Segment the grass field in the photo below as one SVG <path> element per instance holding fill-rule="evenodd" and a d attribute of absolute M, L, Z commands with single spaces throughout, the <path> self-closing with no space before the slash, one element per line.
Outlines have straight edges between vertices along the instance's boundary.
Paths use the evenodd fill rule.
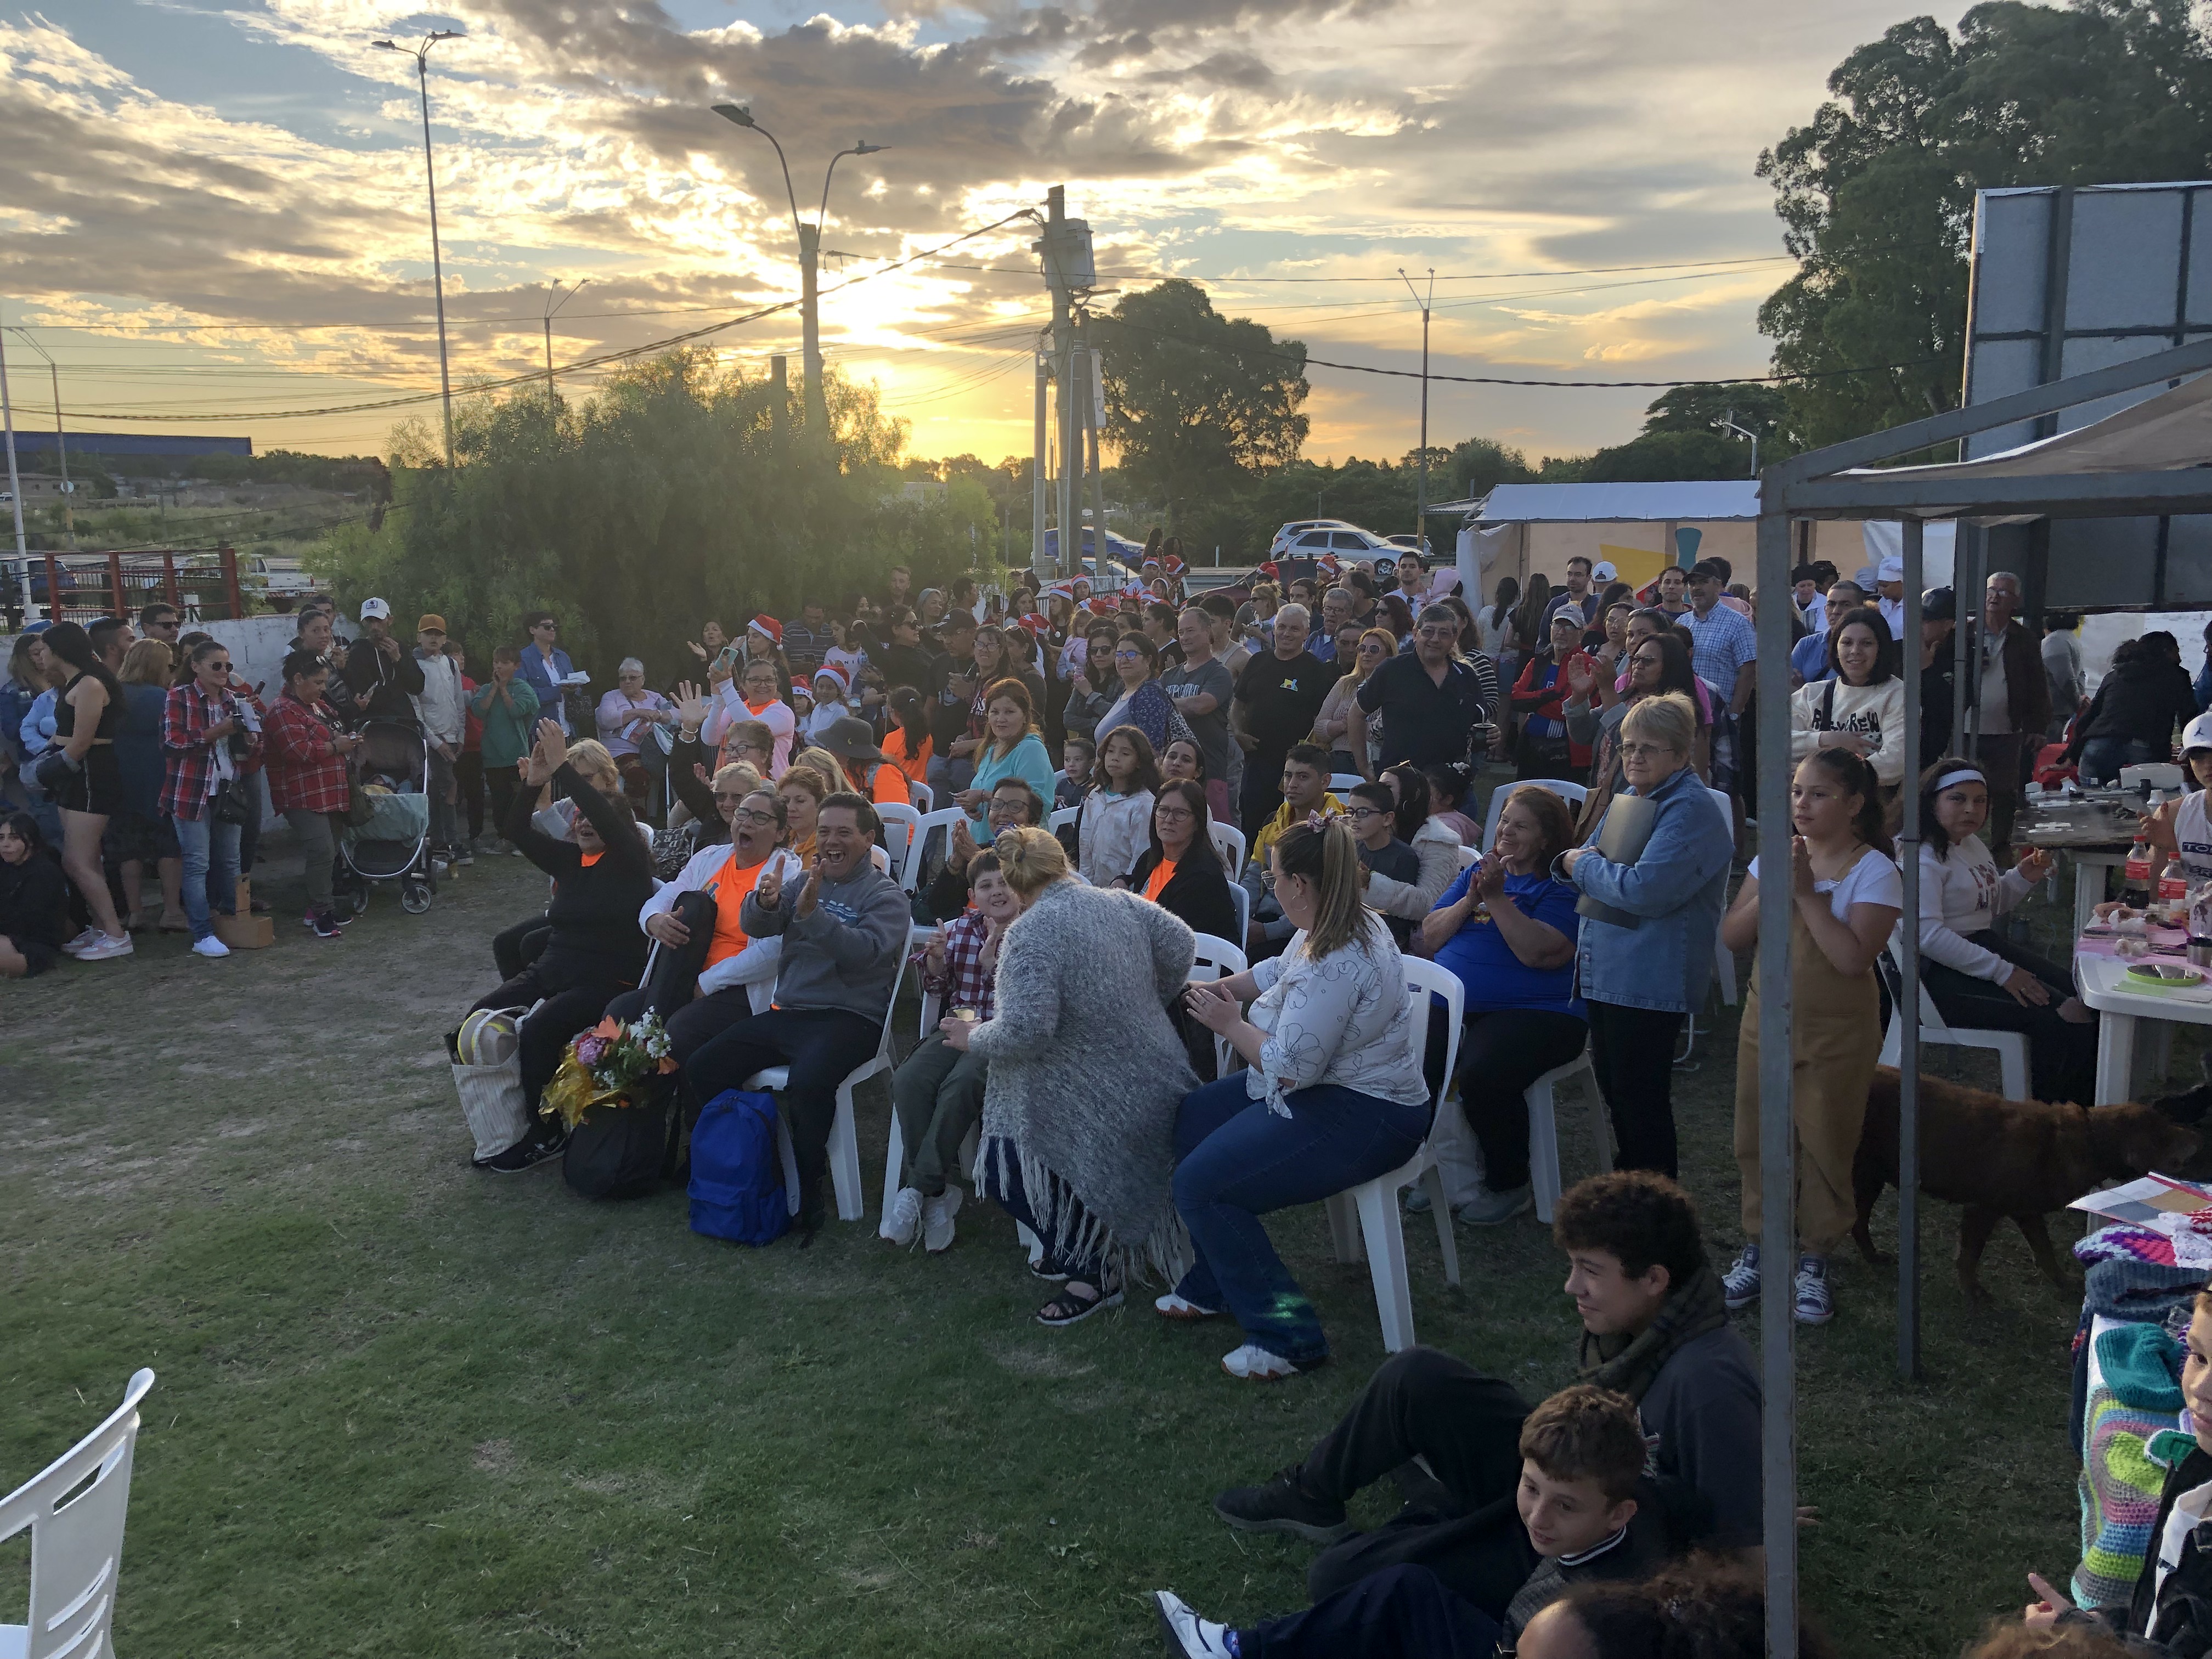
<path fill-rule="evenodd" d="M 1211 1614 L 1250 1619 L 1302 1605 L 1304 1547 L 1231 1534 L 1209 1511 L 1215 1490 L 1271 1474 L 1325 1429 L 1382 1356 L 1366 1269 L 1329 1261 L 1318 1206 L 1268 1223 L 1324 1314 L 1336 1362 L 1285 1386 L 1237 1386 L 1217 1370 L 1230 1330 L 1168 1328 L 1145 1301 L 1061 1333 L 1029 1321 L 1042 1299 L 1003 1218 L 964 1208 L 958 1245 L 940 1260 L 893 1251 L 866 1224 L 833 1224 L 812 1249 L 746 1250 L 691 1235 L 680 1193 L 618 1206 L 575 1200 L 552 1165 L 504 1180 L 473 1173 L 438 1036 L 493 980 L 487 939 L 543 891 L 520 860 L 481 860 L 417 919 L 383 891 L 342 944 L 307 935 L 279 845 L 277 949 L 208 964 L 161 939 L 137 957 L 0 990 L 0 1486 L 27 1478 L 106 1413 L 136 1365 L 160 1373 L 144 1411 L 116 1626 L 123 1659 L 179 1656 L 1136 1655 L 1158 1651 L 1145 1591 L 1170 1586 Z M 2067 1443 L 2068 1350 L 2077 1302 L 2038 1279 L 2015 1234 L 2001 1232 L 1984 1267 L 1988 1306 L 1965 1305 L 1947 1272 L 1955 1213 L 1929 1206 L 1926 1382 L 1900 1384 L 1893 1368 L 1894 1281 L 1839 1261 L 1838 1320 L 1800 1338 L 1802 1494 L 1825 1517 L 1803 1547 L 1808 1603 L 1851 1655 L 1949 1655 L 1990 1614 L 2020 1607 L 2027 1568 L 2060 1578 L 2075 1560 L 2075 1466 Z M 1529 1220 L 1461 1238 L 1463 1289 L 1446 1287 L 1426 1224 L 1407 1228 L 1419 1336 L 1541 1394 L 1571 1379 L 1573 1319 L 1547 1234 Z M 1728 1150 L 1734 1012 L 1677 1089 L 1688 1184 L 1702 1203 L 1717 1258 L 1734 1249 L 1738 1182 Z M 888 1100 L 880 1080 L 862 1091 L 861 1133 L 872 1218 Z M 24 1547 L 0 1544 L 0 1620 L 21 1618 Z M 1592 1168 L 1585 1111 L 1565 1109 L 1569 1173 Z"/>

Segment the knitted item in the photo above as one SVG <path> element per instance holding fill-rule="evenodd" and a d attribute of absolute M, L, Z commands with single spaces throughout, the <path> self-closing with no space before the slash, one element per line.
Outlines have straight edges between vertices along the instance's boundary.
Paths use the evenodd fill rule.
<path fill-rule="evenodd" d="M 1580 1338 L 1577 1370 L 1580 1381 L 1626 1394 L 1632 1400 L 1640 1401 L 1668 1359 L 1683 1345 L 1729 1324 L 1720 1279 L 1704 1263 L 1682 1286 L 1670 1292 L 1652 1324 L 1631 1339 L 1617 1334 L 1601 1337 L 1584 1330 Z"/>
<path fill-rule="evenodd" d="M 2100 1315 L 2090 1331 L 2085 1454 L 2080 1484 L 2083 1557 L 2073 1577 L 2073 1600 L 2083 1607 L 2128 1605 L 2146 1557 L 2168 1466 L 2166 1461 L 2185 1454 L 2191 1442 L 2172 1443 L 2182 1402 L 2178 1380 L 2182 1351 L 2157 1323 L 2123 1323 Z"/>
<path fill-rule="evenodd" d="M 2129 1259 L 2165 1267 L 2175 1266 L 2174 1241 L 2169 1237 L 2143 1227 L 2118 1223 L 2097 1230 L 2074 1245 L 2072 1253 L 2087 1267 L 2109 1260 Z"/>
<path fill-rule="evenodd" d="M 2187 1308 L 2206 1282 L 2203 1268 L 2161 1266 L 2129 1255 L 2098 1261 L 2090 1267 L 2085 1279 L 2085 1306 L 2094 1315 L 2127 1322 L 2160 1322 L 2178 1307 Z"/>

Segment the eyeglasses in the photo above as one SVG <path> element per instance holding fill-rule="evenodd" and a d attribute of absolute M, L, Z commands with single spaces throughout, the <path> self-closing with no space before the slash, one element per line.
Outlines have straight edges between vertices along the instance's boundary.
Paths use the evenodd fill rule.
<path fill-rule="evenodd" d="M 775 814 L 769 812 L 740 809 L 734 816 L 734 821 L 755 827 L 761 827 L 773 824 L 775 821 Z M 723 798 L 717 796 L 718 800 Z"/>
<path fill-rule="evenodd" d="M 1363 820 L 1370 817 L 1395 816 L 1389 810 L 1369 805 L 1359 805 L 1346 809 L 1343 815 L 1355 820 Z"/>
<path fill-rule="evenodd" d="M 1623 743 L 1620 747 L 1620 752 L 1624 759 L 1638 759 L 1652 758 L 1677 752 L 1670 746 L 1640 743 Z"/>
<path fill-rule="evenodd" d="M 1155 814 L 1156 820 L 1167 823 L 1192 821 L 1195 814 L 1187 807 L 1164 807 L 1157 808 Z"/>
<path fill-rule="evenodd" d="M 1116 661 L 1133 661 L 1141 659 L 1144 653 L 1133 650 L 1117 650 L 1114 654 Z"/>

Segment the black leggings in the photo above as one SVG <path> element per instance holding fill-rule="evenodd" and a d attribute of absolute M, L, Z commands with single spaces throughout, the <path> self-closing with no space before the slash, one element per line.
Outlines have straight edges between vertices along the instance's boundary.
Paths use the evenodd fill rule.
<path fill-rule="evenodd" d="M 2084 1103 L 2093 1102 L 2098 1026 L 2093 1023 L 2075 1024 L 2062 1018 L 2057 1006 L 2074 994 L 2069 971 L 2016 945 L 1992 930 L 1967 934 L 1969 940 L 2035 975 L 2051 994 L 2051 1002 L 2041 1007 L 2022 1006 L 2002 986 L 1923 957 L 1923 980 L 1946 1022 L 1955 1025 L 2025 1033 L 2030 1040 L 2031 1093 L 2038 1101 Z"/>
<path fill-rule="evenodd" d="M 1616 1166 L 1621 1169 L 1647 1169 L 1678 1179 L 1677 1140 L 1671 1098 L 1674 1054 L 1685 1013 L 1641 1008 L 1588 1001 L 1593 1067 L 1613 1125 L 1617 1148 Z"/>
<path fill-rule="evenodd" d="M 570 1041 L 598 1023 L 611 999 L 628 988 L 626 982 L 607 975 L 596 963 L 555 949 L 548 951 L 473 1005 L 474 1011 L 539 1006 L 520 1024 L 519 1051 L 520 1079 L 529 1109 L 535 1111 L 543 1091 L 557 1069 Z"/>
<path fill-rule="evenodd" d="M 1557 1010 L 1511 1009 L 1468 1013 L 1458 1058 L 1458 1079 L 1463 1114 L 1484 1154 L 1484 1186 L 1491 1192 L 1509 1192 L 1528 1184 L 1529 1136 L 1525 1091 L 1540 1076 L 1575 1059 L 1583 1050 L 1589 1029 L 1585 1020 Z M 1433 1096 L 1443 1080 L 1447 1016 L 1442 1006 L 1432 1000 L 1424 1073 Z"/>

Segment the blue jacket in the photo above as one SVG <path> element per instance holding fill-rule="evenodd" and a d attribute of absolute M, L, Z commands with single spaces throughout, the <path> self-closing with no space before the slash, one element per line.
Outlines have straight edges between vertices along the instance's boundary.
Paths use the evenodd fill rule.
<path fill-rule="evenodd" d="M 564 690 L 558 683 L 574 673 L 573 664 L 565 651 L 556 647 L 549 665 L 532 641 L 522 647 L 517 672 L 536 692 L 541 717 L 558 720 L 565 732 L 574 732 L 566 708 Z"/>
<path fill-rule="evenodd" d="M 1632 866 L 1616 864 L 1595 853 L 1577 860 L 1571 880 L 1584 894 L 1640 920 L 1632 928 L 1588 915 L 1583 919 L 1577 946 L 1578 990 L 1582 998 L 1613 1006 L 1687 1013 L 1702 1005 L 1709 981 L 1733 853 L 1732 830 L 1693 769 L 1686 766 L 1659 786 L 1651 797 L 1659 806 L 1643 856 Z M 1602 836 L 1602 819 L 1589 842 Z"/>

